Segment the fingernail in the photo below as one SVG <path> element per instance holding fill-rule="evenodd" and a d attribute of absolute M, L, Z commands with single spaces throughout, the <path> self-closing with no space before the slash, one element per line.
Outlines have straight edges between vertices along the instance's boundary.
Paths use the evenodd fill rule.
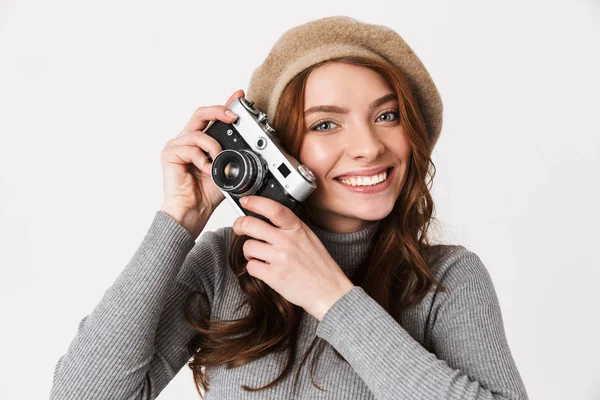
<path fill-rule="evenodd" d="M 239 116 L 230 110 L 226 110 L 225 112 L 225 116 L 226 115 L 231 118 L 236 118 Z"/>
<path fill-rule="evenodd" d="M 248 200 L 247 197 L 243 197 L 240 199 L 240 203 L 243 205 L 247 205 L 246 204 Z"/>

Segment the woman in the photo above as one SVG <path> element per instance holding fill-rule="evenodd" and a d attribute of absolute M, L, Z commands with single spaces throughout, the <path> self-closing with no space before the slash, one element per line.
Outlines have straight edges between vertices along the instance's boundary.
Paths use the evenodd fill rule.
<path fill-rule="evenodd" d="M 442 101 L 426 69 L 401 37 L 389 28 L 366 24 L 343 16 L 315 20 L 286 32 L 251 78 L 248 97 L 258 109 L 266 110 L 287 151 L 314 172 L 318 186 L 296 215 L 273 200 L 249 195 L 242 207 L 268 217 L 273 225 L 249 216 L 237 218 L 233 226 L 200 235 L 211 214 L 225 197 L 210 179 L 210 164 L 202 149 L 214 158 L 222 148 L 202 131 L 212 119 L 232 123 L 237 117 L 227 112 L 227 106 L 244 91 L 236 91 L 224 106 L 199 107 L 179 136 L 169 141 L 162 152 L 165 199 L 138 251 L 92 313 L 84 319 L 68 351 L 57 364 L 51 398 L 154 398 L 188 361 L 199 393 L 209 398 L 438 399 L 527 399 L 526 391 L 507 344 L 499 304 L 489 274 L 477 255 L 459 245 L 430 245 L 427 235 L 434 205 L 426 182 L 431 153 L 441 130 Z"/>

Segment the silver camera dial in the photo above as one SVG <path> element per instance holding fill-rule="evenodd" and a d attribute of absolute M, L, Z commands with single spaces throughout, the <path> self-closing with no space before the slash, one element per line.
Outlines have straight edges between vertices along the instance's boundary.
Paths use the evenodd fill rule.
<path fill-rule="evenodd" d="M 302 164 L 300 164 L 297 168 L 300 175 L 310 183 L 317 181 L 312 171 L 306 167 Z"/>
<path fill-rule="evenodd" d="M 244 97 L 240 97 L 242 98 L 239 98 L 240 102 L 248 111 L 257 116 L 259 115 L 259 111 L 257 110 L 253 107 L 254 103 L 254 102 L 248 100 Z"/>
<path fill-rule="evenodd" d="M 275 131 L 269 124 L 268 120 L 267 115 L 262 112 L 259 112 L 258 115 L 258 121 L 262 123 L 263 123 L 265 129 L 270 133 L 274 133 Z"/>

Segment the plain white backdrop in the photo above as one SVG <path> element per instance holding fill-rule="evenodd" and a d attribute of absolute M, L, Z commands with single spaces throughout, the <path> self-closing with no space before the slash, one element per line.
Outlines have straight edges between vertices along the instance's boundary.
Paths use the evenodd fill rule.
<path fill-rule="evenodd" d="M 1 0 L 0 5 L 0 341 L 0 399 L 47 399 L 57 359 L 66 351 L 81 318 L 88 314 L 134 254 L 162 201 L 160 153 L 165 143 L 179 133 L 197 106 L 223 104 L 235 89 L 247 89 L 249 78 L 282 33 L 293 26 L 324 16 L 343 15 L 396 28 L 423 61 L 440 91 L 445 106 L 443 131 L 432 156 L 437 169 L 433 190 L 437 218 L 444 224 L 443 241 L 461 244 L 478 254 L 491 274 L 501 305 L 509 344 L 531 399 L 600 399 L 600 347 L 595 339 L 600 332 L 598 251 L 600 216 L 600 122 L 600 7 L 592 1 L 417 2 L 413 1 L 307 1 L 291 3 L 259 1 L 106 1 L 102 2 Z M 197 399 L 190 370 L 186 366 L 161 394 L 160 399 Z M 232 224 L 237 216 L 225 200 L 208 223 L 208 230 Z"/>

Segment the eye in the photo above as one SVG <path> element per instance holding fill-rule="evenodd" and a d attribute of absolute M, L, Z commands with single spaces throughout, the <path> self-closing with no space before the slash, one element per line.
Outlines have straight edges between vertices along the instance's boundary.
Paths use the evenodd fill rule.
<path fill-rule="evenodd" d="M 393 121 L 399 119 L 399 112 L 395 110 L 391 111 L 388 111 L 382 114 L 378 117 L 378 119 L 384 116 L 388 116 L 386 118 L 381 121 Z"/>
<path fill-rule="evenodd" d="M 310 130 L 319 131 L 326 131 L 332 129 L 327 129 L 327 126 L 331 124 L 336 125 L 336 124 L 329 120 L 321 120 L 311 126 Z M 318 128 L 323 128 L 324 126 L 324 129 L 320 129 Z"/>

